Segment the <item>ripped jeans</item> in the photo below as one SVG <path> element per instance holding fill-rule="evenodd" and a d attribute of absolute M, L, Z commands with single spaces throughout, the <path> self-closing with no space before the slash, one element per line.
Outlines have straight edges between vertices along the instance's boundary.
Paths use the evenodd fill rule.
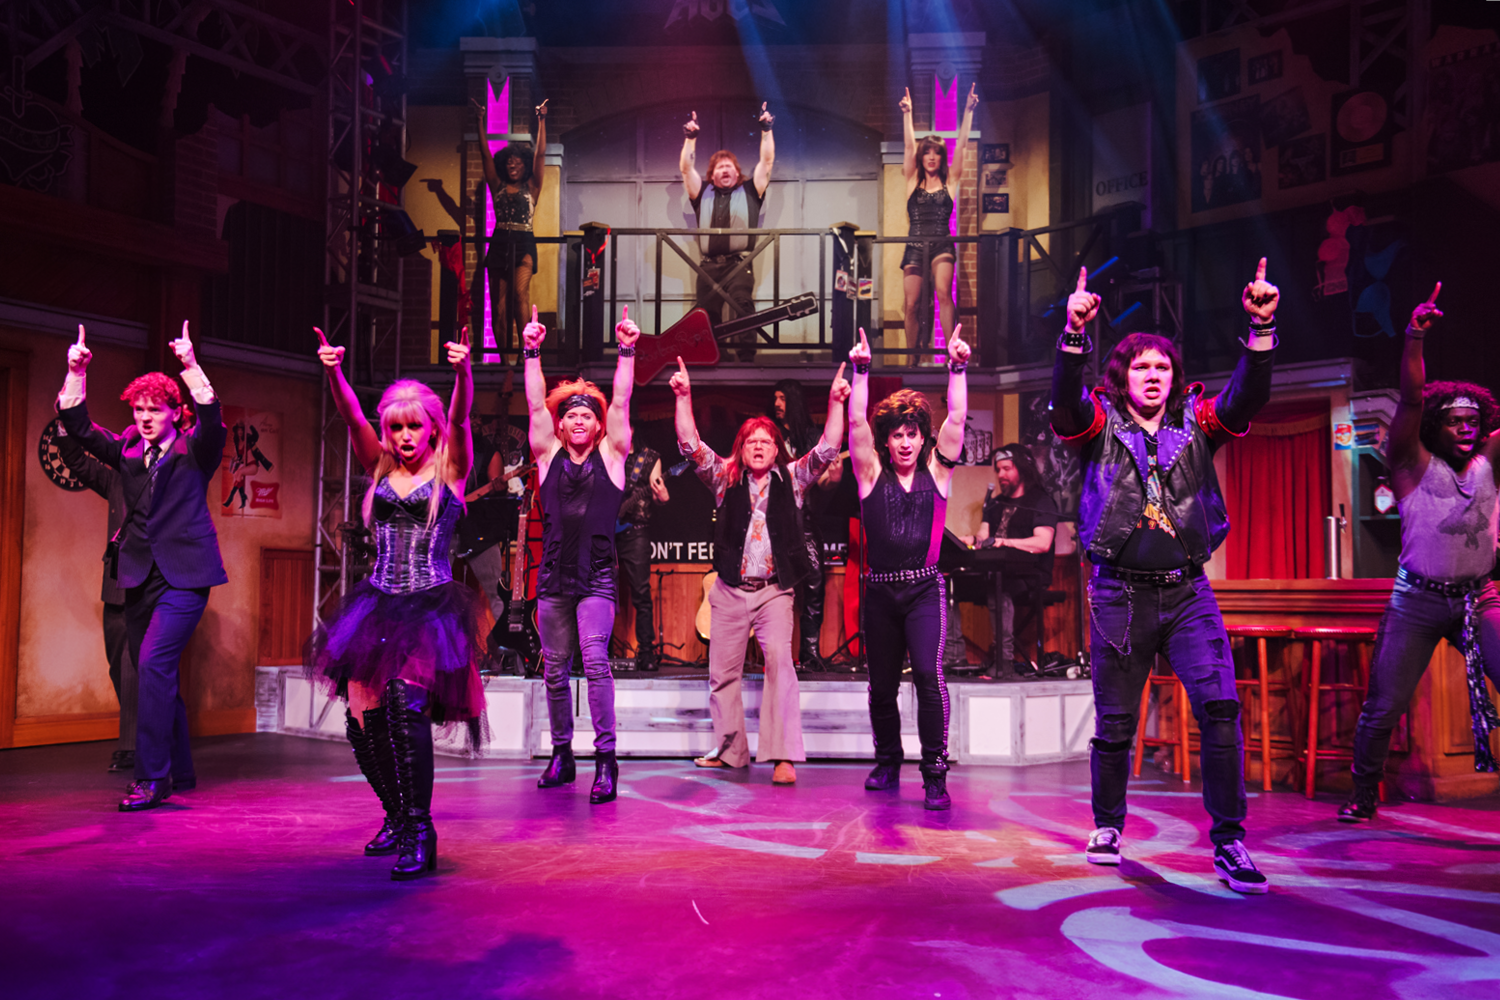
<path fill-rule="evenodd" d="M 599 596 L 544 595 L 538 598 L 538 623 L 543 648 L 544 670 L 551 738 L 554 746 L 570 745 L 572 740 L 574 711 L 569 676 L 575 653 L 581 648 L 584 670 L 587 680 L 587 698 L 595 734 L 595 751 L 610 752 L 615 751 L 615 720 L 614 687 L 608 656 L 608 643 L 615 617 L 615 604 L 611 598 Z"/>
<path fill-rule="evenodd" d="M 1215 845 L 1242 839 L 1247 808 L 1243 776 L 1243 744 L 1230 643 L 1209 581 L 1201 574 L 1174 585 L 1160 586 L 1096 577 L 1090 583 L 1092 676 L 1096 715 L 1095 736 L 1091 743 L 1092 804 L 1095 827 L 1125 828 L 1127 787 L 1142 690 L 1157 654 L 1163 655 L 1184 684 L 1201 736 L 1201 770 L 1204 805 L 1211 818 L 1210 839 Z"/>

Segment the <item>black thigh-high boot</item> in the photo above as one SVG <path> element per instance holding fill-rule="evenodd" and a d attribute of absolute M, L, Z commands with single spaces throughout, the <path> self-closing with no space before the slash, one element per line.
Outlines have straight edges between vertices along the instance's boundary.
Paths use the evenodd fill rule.
<path fill-rule="evenodd" d="M 411 880 L 435 872 L 437 860 L 437 839 L 430 812 L 434 773 L 432 723 L 422 710 L 426 707 L 427 691 L 396 679 L 387 686 L 385 704 L 387 714 L 397 787 L 404 821 L 399 838 L 399 856 L 391 874 L 392 880 Z"/>
<path fill-rule="evenodd" d="M 363 728 L 350 710 L 346 712 L 346 732 L 359 768 L 377 795 L 385 811 L 385 819 L 380 830 L 364 849 L 364 853 L 369 856 L 396 854 L 402 819 L 399 799 L 395 789 L 393 761 L 391 757 L 384 709 L 376 709 L 363 712 Z"/>

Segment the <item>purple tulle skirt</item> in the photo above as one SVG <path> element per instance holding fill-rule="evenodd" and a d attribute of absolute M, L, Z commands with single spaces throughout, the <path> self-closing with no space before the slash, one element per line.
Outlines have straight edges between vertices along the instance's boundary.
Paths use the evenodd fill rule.
<path fill-rule="evenodd" d="M 410 594 L 386 594 L 366 580 L 349 592 L 337 612 L 312 634 L 304 647 L 304 665 L 310 676 L 327 683 L 340 697 L 346 697 L 351 682 L 379 691 L 395 678 L 428 690 L 433 722 L 446 724 L 484 718 L 484 689 L 477 669 L 484 649 L 480 637 L 480 601 L 473 591 L 453 581 Z"/>

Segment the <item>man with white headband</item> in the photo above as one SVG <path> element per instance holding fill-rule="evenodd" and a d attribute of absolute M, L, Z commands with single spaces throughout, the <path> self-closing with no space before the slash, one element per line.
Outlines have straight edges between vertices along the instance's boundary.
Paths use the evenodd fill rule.
<path fill-rule="evenodd" d="M 1477 771 L 1496 771 L 1496 762 L 1489 748 L 1489 734 L 1500 722 L 1484 688 L 1485 673 L 1500 686 L 1500 599 L 1490 578 L 1496 559 L 1497 523 L 1496 451 L 1500 448 L 1500 413 L 1489 391 L 1467 382 L 1425 382 L 1423 340 L 1441 314 L 1435 303 L 1442 285 L 1439 281 L 1428 300 L 1416 306 L 1408 326 L 1400 376 L 1400 398 L 1390 429 L 1389 461 L 1400 514 L 1402 545 L 1396 582 L 1379 626 L 1366 700 L 1357 724 L 1352 766 L 1354 789 L 1337 816 L 1343 823 L 1373 820 L 1394 726 L 1405 711 L 1439 640 L 1447 637 L 1466 657 Z"/>

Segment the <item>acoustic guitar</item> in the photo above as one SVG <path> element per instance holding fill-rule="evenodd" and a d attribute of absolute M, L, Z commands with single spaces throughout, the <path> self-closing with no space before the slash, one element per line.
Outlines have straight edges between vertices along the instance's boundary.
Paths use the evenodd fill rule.
<path fill-rule="evenodd" d="M 702 582 L 702 599 L 694 620 L 695 630 L 700 640 L 706 644 L 711 641 L 711 607 L 708 596 L 718 578 L 717 572 L 712 570 L 704 575 Z M 754 636 L 753 627 L 748 634 Z"/>

